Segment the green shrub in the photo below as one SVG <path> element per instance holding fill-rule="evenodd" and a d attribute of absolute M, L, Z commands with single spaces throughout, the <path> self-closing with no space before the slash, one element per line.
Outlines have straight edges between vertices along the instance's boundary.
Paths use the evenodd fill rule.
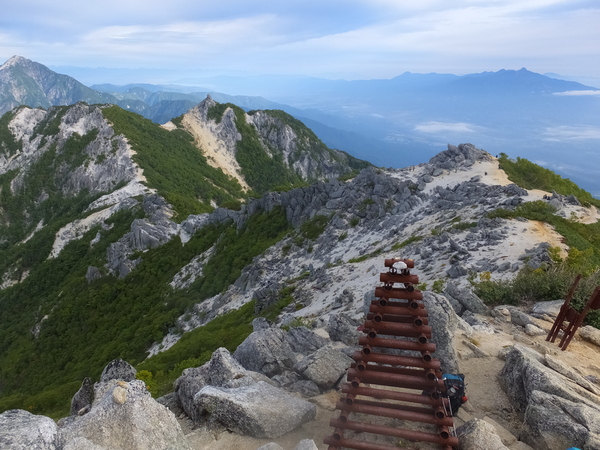
<path fill-rule="evenodd" d="M 383 248 L 380 247 L 375 250 L 374 251 L 367 254 L 362 255 L 358 257 L 352 258 L 347 262 L 349 263 L 359 263 L 371 258 L 375 257 L 383 253 Z"/>
<path fill-rule="evenodd" d="M 435 280 L 432 285 L 432 291 L 438 294 L 440 294 L 443 292 L 445 285 L 446 281 L 442 279 L 437 279 L 439 280 Z"/>
<path fill-rule="evenodd" d="M 338 180 L 343 182 L 348 181 L 354 178 L 358 175 L 359 172 L 356 170 L 354 170 L 350 172 L 337 178 Z"/>
<path fill-rule="evenodd" d="M 237 108 L 237 106 L 231 103 L 217 103 L 208 108 L 207 114 L 207 120 L 214 120 L 218 124 L 220 123 L 225 112 L 229 108 Z"/>
<path fill-rule="evenodd" d="M 514 279 L 500 280 L 494 280 L 488 277 L 481 277 L 480 281 L 471 280 L 475 293 L 487 303 L 494 305 L 501 304 L 517 305 L 527 303 L 560 299 L 565 297 L 575 277 L 579 273 L 585 275 L 573 300 L 573 305 L 579 308 L 585 303 L 597 285 L 600 285 L 600 271 L 598 267 L 593 265 L 587 257 L 592 252 L 580 252 L 576 249 L 571 249 L 567 258 L 563 261 L 549 265 L 548 267 L 535 269 L 526 266 L 518 273 Z M 588 315 L 585 322 L 596 327 L 600 326 L 600 314 L 595 312 Z"/>
<path fill-rule="evenodd" d="M 462 222 L 458 221 L 451 226 L 452 229 L 463 230 L 464 230 L 475 227 L 479 224 L 476 222 Z"/>
<path fill-rule="evenodd" d="M 315 215 L 312 219 L 305 221 L 300 227 L 300 234 L 303 238 L 313 240 L 317 239 L 325 230 L 330 220 L 330 217 L 322 215 Z"/>
<path fill-rule="evenodd" d="M 563 195 L 575 195 L 581 202 L 594 205 L 600 208 L 600 200 L 596 199 L 588 192 L 580 188 L 574 183 L 568 179 L 563 178 L 550 170 L 542 167 L 523 158 L 511 159 L 505 153 L 501 153 L 499 160 L 500 166 L 506 173 L 510 181 L 526 189 L 540 189 L 549 192 L 554 191 Z"/>
<path fill-rule="evenodd" d="M 413 243 L 421 241 L 424 238 L 421 236 L 412 236 L 407 239 L 399 243 L 395 243 L 392 247 L 392 250 L 395 251 L 405 247 Z"/>

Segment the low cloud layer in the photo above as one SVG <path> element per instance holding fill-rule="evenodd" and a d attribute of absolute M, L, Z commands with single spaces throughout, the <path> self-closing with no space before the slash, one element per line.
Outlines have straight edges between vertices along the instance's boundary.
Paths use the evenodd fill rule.
<path fill-rule="evenodd" d="M 478 131 L 479 127 L 468 123 L 460 122 L 451 123 L 449 122 L 442 122 L 430 121 L 418 125 L 414 127 L 414 130 L 419 132 L 435 134 L 442 133 L 454 132 L 459 133 L 473 133 Z"/>
<path fill-rule="evenodd" d="M 572 91 L 568 91 L 555 93 L 554 95 L 565 96 L 600 96 L 600 90 L 574 90 Z"/>
<path fill-rule="evenodd" d="M 584 140 L 600 140 L 600 127 L 588 126 L 559 126 L 561 127 L 547 128 L 542 137 L 543 140 L 557 142 L 577 140 L 577 141 Z"/>

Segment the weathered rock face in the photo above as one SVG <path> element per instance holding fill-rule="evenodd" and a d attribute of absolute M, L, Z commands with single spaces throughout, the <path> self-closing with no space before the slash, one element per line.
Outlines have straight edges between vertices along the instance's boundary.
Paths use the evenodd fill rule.
<path fill-rule="evenodd" d="M 431 158 L 429 162 L 443 169 L 451 170 L 457 167 L 471 167 L 476 161 L 481 160 L 490 159 L 490 155 L 488 153 L 477 148 L 471 144 L 461 144 L 457 147 L 448 143 L 448 149 Z"/>
<path fill-rule="evenodd" d="M 95 132 L 96 136 L 83 150 L 83 157 L 87 164 L 69 166 L 65 164 L 54 176 L 59 177 L 62 192 L 67 196 L 74 196 L 85 188 L 91 193 L 112 191 L 118 183 L 127 183 L 133 180 L 137 174 L 138 168 L 131 158 L 129 145 L 122 136 L 117 136 L 104 117 L 101 108 L 80 103 L 71 106 L 63 113 L 58 109 L 52 108 L 47 111 L 36 110 L 33 112 L 27 108 L 19 109 L 9 125 L 18 138 L 23 139 L 23 150 L 10 159 L 4 168 L 0 163 L 0 171 L 24 168 L 55 145 L 58 153 L 66 152 L 65 145 L 69 139 L 74 139 Z M 60 121 L 58 134 L 44 137 L 35 133 L 35 127 L 45 120 L 56 120 Z M 13 184 L 12 189 L 19 189 L 25 178 L 20 175 Z"/>
<path fill-rule="evenodd" d="M 85 408 L 91 407 L 94 397 L 94 392 L 92 380 L 88 376 L 83 380 L 82 385 L 73 398 L 71 404 L 70 414 L 75 415 L 79 414 Z"/>
<path fill-rule="evenodd" d="M 358 339 L 360 334 L 357 330 L 358 326 L 355 321 L 346 314 L 342 313 L 336 313 L 330 315 L 327 326 L 327 330 L 331 339 L 335 341 L 340 341 L 346 344 L 355 346 L 358 345 Z"/>
<path fill-rule="evenodd" d="M 322 389 L 328 389 L 334 386 L 346 372 L 353 360 L 339 351 L 331 347 L 327 346 L 320 349 L 303 359 L 294 366 L 295 371 L 313 382 Z"/>
<path fill-rule="evenodd" d="M 335 178 L 350 171 L 350 157 L 341 152 L 327 148 L 314 134 L 301 123 L 282 112 L 278 114 L 267 111 L 254 111 L 249 114 L 237 115 L 233 108 L 227 107 L 219 119 L 209 118 L 210 112 L 218 104 L 208 95 L 201 103 L 187 112 L 183 117 L 183 125 L 196 139 L 206 154 L 214 158 L 225 172 L 238 179 L 243 186 L 248 186 L 237 158 L 237 143 L 244 138 L 239 130 L 250 125 L 255 129 L 263 151 L 271 158 L 278 158 L 290 172 L 299 175 L 304 180 Z M 239 120 L 244 120 L 243 125 L 235 122 Z"/>
<path fill-rule="evenodd" d="M 506 363 L 500 375 L 500 382 L 511 402 L 524 417 L 524 421 L 529 427 L 529 433 L 523 438 L 537 449 L 548 450 L 577 446 L 581 448 L 595 448 L 600 439 L 600 398 L 590 391 L 571 382 L 558 372 L 544 365 L 545 358 L 537 352 L 515 345 L 506 357 Z M 569 374 L 560 367 L 556 366 L 562 372 Z"/>
<path fill-rule="evenodd" d="M 460 444 L 460 448 L 463 450 L 508 450 L 508 448 L 502 443 L 501 438 L 497 435 L 493 426 L 482 420 L 478 419 L 473 419 L 458 428 L 456 431 Z"/>
<path fill-rule="evenodd" d="M 265 111 L 258 111 L 247 117 L 249 121 L 254 125 L 263 144 L 266 149 L 275 149 L 282 154 L 285 164 L 299 174 L 306 180 L 311 179 L 325 179 L 338 177 L 348 172 L 348 157 L 342 153 L 328 148 L 309 130 L 304 128 L 303 124 L 297 124 L 301 128 L 297 131 L 278 117 L 273 116 Z"/>
<path fill-rule="evenodd" d="M 279 373 L 287 368 L 291 368 L 296 361 L 295 356 L 291 348 L 286 339 L 285 332 L 275 328 L 253 332 L 236 350 L 232 356 L 246 369 L 262 373 L 270 377 Z"/>
<path fill-rule="evenodd" d="M 48 417 L 35 415 L 23 410 L 10 410 L 0 414 L 0 447 L 4 450 L 59 450 L 58 441 L 58 429 L 54 421 Z"/>
<path fill-rule="evenodd" d="M 293 352 L 304 355 L 308 355 L 326 345 L 327 340 L 307 328 L 303 326 L 298 327 L 293 327 L 286 333 L 285 338 Z"/>
<path fill-rule="evenodd" d="M 221 119 L 218 123 L 214 120 L 208 120 L 208 114 L 209 110 L 218 104 L 210 96 L 191 109 L 184 114 L 182 122 L 186 130 L 192 134 L 199 145 L 204 151 L 205 155 L 212 157 L 218 156 L 219 163 L 213 165 L 218 165 L 226 173 L 238 179 L 243 187 L 248 187 L 242 175 L 240 166 L 236 158 L 237 149 L 236 144 L 242 137 L 236 128 L 234 111 L 230 107 L 225 111 Z M 209 157 L 209 161 L 213 160 Z"/>
<path fill-rule="evenodd" d="M 259 382 L 248 386 L 229 389 L 210 386 L 205 387 L 196 395 L 195 400 L 197 407 L 210 415 L 210 420 L 215 421 L 235 432 L 256 437 L 274 438 L 282 435 L 315 417 L 316 413 L 316 407 L 310 403 L 291 396 L 283 391 L 264 382 Z"/>
<path fill-rule="evenodd" d="M 72 448 L 77 448 L 73 443 L 86 443 L 82 448 L 91 448 L 95 446 L 112 450 L 146 450 L 150 448 L 166 450 L 191 450 L 174 415 L 166 408 L 153 399 L 141 380 L 126 382 L 113 380 L 99 383 L 96 387 L 96 399 L 89 413 L 80 417 L 73 416 L 66 420 L 60 431 L 60 438 L 62 445 L 68 445 Z"/>
<path fill-rule="evenodd" d="M 194 404 L 194 397 L 201 389 L 209 384 L 210 376 L 209 371 L 209 367 L 207 364 L 200 367 L 185 369 L 180 377 L 174 382 L 174 389 L 182 408 L 191 420 L 197 423 L 200 421 L 200 416 Z"/>
<path fill-rule="evenodd" d="M 436 351 L 434 355 L 441 363 L 442 371 L 446 373 L 458 373 L 458 359 L 456 351 L 453 345 L 453 337 L 458 323 L 457 316 L 445 296 L 426 291 L 423 294 L 423 301 L 428 312 L 430 323 L 435 324 L 435 328 L 432 337 L 431 341 L 436 344 Z"/>
<path fill-rule="evenodd" d="M 119 358 L 110 362 L 104 369 L 101 375 L 100 382 L 106 382 L 112 380 L 132 381 L 136 379 L 137 370 L 127 362 Z"/>
<path fill-rule="evenodd" d="M 237 360 L 235 360 L 227 349 L 222 347 L 214 351 L 210 360 L 201 367 L 185 369 L 180 377 L 175 381 L 174 386 L 175 393 L 179 404 L 184 411 L 194 423 L 200 423 L 202 411 L 197 408 L 194 398 L 199 391 L 206 386 L 212 386 L 228 388 L 233 388 L 250 385 L 260 381 L 271 382 L 265 375 L 245 369 Z"/>
<path fill-rule="evenodd" d="M 485 315 L 489 315 L 489 309 L 480 298 L 475 295 L 470 289 L 460 289 L 453 283 L 448 283 L 444 291 L 444 293 L 453 306 L 457 314 L 461 315 L 463 310 L 467 310 L 478 314 Z M 455 304 L 459 304 L 462 308 L 459 307 L 460 312 L 456 310 Z"/>

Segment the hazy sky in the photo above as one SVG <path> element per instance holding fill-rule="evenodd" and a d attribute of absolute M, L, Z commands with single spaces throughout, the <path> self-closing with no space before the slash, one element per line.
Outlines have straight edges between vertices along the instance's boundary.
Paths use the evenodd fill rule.
<path fill-rule="evenodd" d="M 540 73 L 553 72 L 565 75 L 600 77 L 600 0 L 381 0 L 169 0 L 89 0 L 77 3 L 42 0 L 3 0 L 0 15 L 0 63 L 16 54 L 50 66 L 153 68 L 236 71 L 242 73 L 297 74 L 349 79 L 390 78 L 406 71 L 417 72 L 467 73 L 525 68 Z"/>

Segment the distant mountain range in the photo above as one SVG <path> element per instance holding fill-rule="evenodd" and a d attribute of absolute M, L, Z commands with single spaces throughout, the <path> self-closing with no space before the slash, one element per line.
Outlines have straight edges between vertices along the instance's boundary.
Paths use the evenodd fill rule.
<path fill-rule="evenodd" d="M 327 80 L 304 77 L 215 77 L 184 81 L 201 85 L 209 85 L 215 90 L 261 96 L 302 110 L 303 117 L 314 120 L 339 132 L 351 132 L 371 142 L 367 155 L 360 156 L 380 165 L 398 167 L 425 161 L 450 141 L 472 142 L 494 154 L 505 152 L 513 157 L 525 157 L 572 179 L 596 195 L 600 196 L 600 129 L 600 90 L 594 87 L 542 75 L 524 69 L 506 70 L 461 76 L 449 74 L 416 74 L 408 72 L 389 80 Z M 342 147 L 343 141 L 334 141 L 336 134 L 327 130 L 323 133 L 315 126 L 315 130 L 327 144 L 354 152 L 354 148 Z M 362 142 L 356 146 L 365 151 Z M 377 146 L 387 144 L 385 151 Z"/>
<path fill-rule="evenodd" d="M 45 67 L 21 57 L 13 57 L 0 68 L 0 114 L 19 104 L 47 107 L 51 104 L 70 104 L 76 101 L 92 103 L 113 103 L 161 124 L 184 113 L 210 94 L 218 102 L 235 104 L 245 109 L 280 109 L 303 121 L 330 147 L 340 149 L 380 166 L 401 167 L 426 161 L 449 142 L 472 142 L 494 154 L 504 152 L 512 156 L 526 157 L 573 180 L 596 196 L 600 196 L 600 117 L 600 89 L 531 72 L 525 69 L 490 72 L 460 76 L 449 74 L 416 74 L 408 72 L 389 80 L 329 80 L 296 76 L 210 77 L 179 80 L 187 86 L 175 85 L 130 84 L 125 86 L 102 84 L 88 88 L 70 77 L 54 73 Z"/>

